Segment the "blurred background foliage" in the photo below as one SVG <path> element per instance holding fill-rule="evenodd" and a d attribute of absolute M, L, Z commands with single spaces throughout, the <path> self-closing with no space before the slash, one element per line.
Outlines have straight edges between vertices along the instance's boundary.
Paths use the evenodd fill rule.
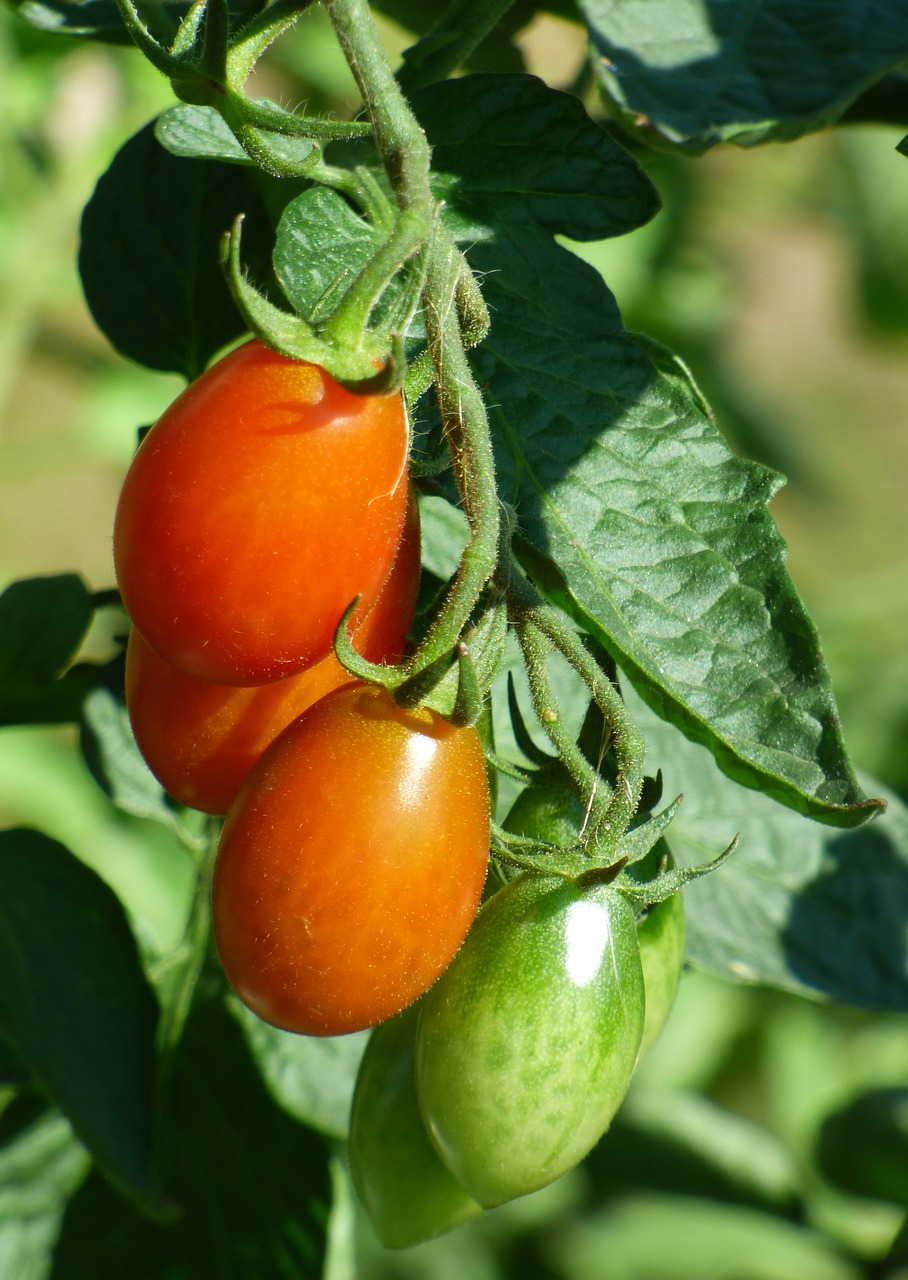
<path fill-rule="evenodd" d="M 651 225 L 619 241 L 579 247 L 615 291 L 627 324 L 663 340 L 689 361 L 734 448 L 783 470 L 790 480 L 772 508 L 790 547 L 790 569 L 819 625 L 854 760 L 908 799 L 908 161 L 894 152 L 903 130 L 861 124 L 763 149 L 719 148 L 699 159 L 643 154 L 667 207 Z M 530 1277 L 572 1280 L 829 1280 L 908 1276 L 908 1236 L 900 1234 L 908 1205 L 908 1019 L 835 1008 L 690 972 L 664 1036 L 639 1072 L 621 1117 L 588 1162 L 553 1187 L 488 1215 L 450 1237 L 393 1255 L 359 1222 L 356 1274 L 365 1280 Z M 0 7 L 0 579 L 76 570 L 97 590 L 113 583 L 110 533 L 117 492 L 140 425 L 152 421 L 179 389 L 178 380 L 136 368 L 112 352 L 94 328 L 82 300 L 75 267 L 80 209 L 120 144 L 172 100 L 167 83 L 134 52 L 42 36 Z M 0 736 L 0 819 L 35 825 L 62 840 L 111 883 L 126 904 L 141 942 L 157 953 L 178 938 L 192 875 L 187 855 L 162 827 L 118 814 L 91 782 L 70 731 L 13 729 Z M 355 90 L 325 23 L 314 12 L 261 65 L 253 94 L 343 114 L 355 109 Z M 518 33 L 524 65 L 557 86 L 583 85 L 584 35 L 567 21 L 546 15 Z M 393 56 L 411 41 L 406 29 L 385 18 L 382 29 Z M 88 639 L 95 656 L 109 647 L 115 616 Z M 16 1174 L 7 1161 L 0 1170 L 0 1194 Z"/>

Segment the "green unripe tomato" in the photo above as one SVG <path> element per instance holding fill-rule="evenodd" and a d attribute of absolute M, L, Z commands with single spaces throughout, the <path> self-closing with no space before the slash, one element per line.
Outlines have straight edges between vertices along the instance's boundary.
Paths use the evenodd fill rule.
<path fill-rule="evenodd" d="M 640 1051 L 641 1059 L 647 1054 L 660 1033 L 674 1004 L 685 957 L 685 919 L 682 895 L 678 891 L 669 898 L 650 907 L 637 924 L 637 933 L 646 994 L 646 1016 Z"/>
<path fill-rule="evenodd" d="M 582 890 L 564 879 L 524 873 L 484 904 L 464 945 L 448 969 L 424 997 L 417 1040 L 417 1089 L 421 1111 L 433 1141 L 455 1176 L 483 1207 L 491 1207 L 543 1187 L 576 1165 L 601 1137 L 625 1095 L 637 1058 L 644 1022 L 644 988 L 633 912 L 625 896 L 610 886 Z"/>
<path fill-rule="evenodd" d="M 349 1154 L 354 1184 L 383 1245 L 393 1248 L 408 1247 L 443 1233 L 481 1213 L 481 1206 L 465 1191 L 442 1162 L 427 1134 L 418 1106 L 414 1076 L 414 1050 L 419 1008 L 416 1004 L 373 1030 L 360 1066 L 352 1106 Z"/>
<path fill-rule="evenodd" d="M 646 1012 L 640 1059 L 649 1051 L 662 1029 L 673 1005 L 685 959 L 685 918 L 681 892 L 649 908 L 638 920 L 637 930 L 646 994 Z M 586 817 L 583 803 L 562 765 L 556 763 L 545 768 L 539 777 L 518 796 L 510 810 L 504 824 L 509 831 L 562 846 L 574 843 Z M 670 856 L 661 840 L 651 853 L 631 870 L 639 879 L 648 880 L 655 874 L 657 862 Z"/>

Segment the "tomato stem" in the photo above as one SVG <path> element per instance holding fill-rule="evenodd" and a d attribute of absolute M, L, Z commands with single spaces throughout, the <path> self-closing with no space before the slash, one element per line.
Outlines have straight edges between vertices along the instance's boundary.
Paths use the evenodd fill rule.
<path fill-rule="evenodd" d="M 643 783 L 644 745 L 642 736 L 629 715 L 620 694 L 573 629 L 541 597 L 512 561 L 506 561 L 502 571 L 507 590 L 509 614 L 516 628 L 525 661 L 536 714 L 589 808 L 582 841 L 600 858 L 614 850 L 637 810 Z M 559 651 L 588 687 L 611 732 L 611 745 L 619 771 L 613 788 L 608 788 L 598 771 L 591 766 L 565 728 L 548 676 L 547 659 L 553 649 Z"/>
<path fill-rule="evenodd" d="M 375 259 L 372 283 L 356 284 L 342 306 L 346 312 L 336 324 L 362 324 L 364 302 L 389 268 L 395 270 L 419 249 L 418 231 L 431 235 L 426 248 L 422 304 L 442 421 L 457 484 L 472 533 L 450 590 L 420 647 L 405 667 L 410 678 L 453 652 L 496 565 L 499 530 L 494 461 L 486 409 L 465 354 L 463 327 L 472 343 L 486 330 L 487 319 L 478 288 L 462 257 L 441 226 L 430 184 L 430 151 L 425 135 L 404 99 L 382 49 L 365 0 L 326 0 L 326 7 L 350 67 L 360 89 L 374 133 L 375 142 L 400 209 L 397 230 Z"/>
<path fill-rule="evenodd" d="M 179 1042 L 190 1010 L 195 989 L 207 956 L 211 934 L 211 919 L 210 902 L 212 875 L 221 827 L 221 819 L 208 818 L 205 846 L 197 865 L 196 881 L 189 913 L 182 938 L 171 960 L 167 997 L 164 1001 L 158 1029 L 158 1048 L 165 1065 L 170 1061 Z"/>

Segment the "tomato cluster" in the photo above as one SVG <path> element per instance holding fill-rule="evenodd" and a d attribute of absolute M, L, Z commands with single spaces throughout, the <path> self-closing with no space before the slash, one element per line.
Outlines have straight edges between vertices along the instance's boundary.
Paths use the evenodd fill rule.
<path fill-rule="evenodd" d="M 636 918 L 628 898 L 614 886 L 579 887 L 565 878 L 523 872 L 484 903 L 460 952 L 418 1005 L 374 1031 L 361 1064 L 351 1115 L 350 1155 L 354 1181 L 382 1240 L 389 1246 L 409 1245 L 441 1233 L 491 1207 L 544 1186 L 577 1164 L 603 1135 L 625 1094 L 636 1064 L 656 1038 L 673 1001 L 684 959 L 684 915 L 678 893 Z M 506 819 L 510 830 L 555 845 L 573 842 L 583 820 L 584 810 L 563 768 L 551 770 L 522 793 Z M 643 863 L 642 877 L 656 869 Z"/>
<path fill-rule="evenodd" d="M 455 728 L 431 711 L 403 711 L 382 688 L 357 684 L 332 654 L 334 634 L 349 605 L 359 599 L 351 621 L 355 646 L 374 663 L 400 659 L 413 620 L 419 576 L 419 517 L 407 476 L 408 428 L 401 395 L 353 395 L 319 367 L 283 358 L 254 339 L 224 358 L 188 388 L 146 434 L 125 479 L 115 521 L 114 550 L 118 584 L 133 626 L 127 650 L 126 699 L 136 739 L 151 768 L 172 796 L 187 805 L 226 817 L 214 867 L 212 902 L 214 930 L 224 970 L 241 998 L 265 1019 L 291 1031 L 319 1034 L 348 1032 L 383 1021 L 420 996 L 449 963 L 473 920 L 482 892 L 488 853 L 489 805 L 484 756 L 476 730 Z"/>
<path fill-rule="evenodd" d="M 669 1010 L 683 959 L 683 914 L 675 897 L 637 920 L 628 897 L 613 885 L 579 885 L 558 875 L 522 873 L 479 906 L 487 875 L 489 799 L 484 752 L 476 730 L 456 727 L 427 707 L 403 708 L 382 686 L 354 680 L 333 655 L 333 635 L 349 607 L 353 643 L 373 663 L 400 659 L 414 618 L 420 563 L 418 509 L 407 482 L 407 419 L 400 395 L 352 395 L 318 367 L 286 359 L 253 340 L 227 356 L 192 385 L 148 432 L 126 477 L 116 517 L 114 547 L 119 587 L 134 625 L 127 648 L 126 699 L 136 739 L 152 771 L 179 803 L 225 816 L 212 881 L 212 924 L 225 975 L 241 999 L 264 1020 L 292 1032 L 328 1036 L 374 1026 L 354 1096 L 350 1146 L 353 1177 L 383 1239 L 394 1246 L 413 1243 L 553 1180 L 580 1161 L 608 1127 L 635 1068 Z M 572 843 L 582 819 L 573 786 L 559 767 L 523 792 L 508 818 L 511 831 L 552 844 Z"/>

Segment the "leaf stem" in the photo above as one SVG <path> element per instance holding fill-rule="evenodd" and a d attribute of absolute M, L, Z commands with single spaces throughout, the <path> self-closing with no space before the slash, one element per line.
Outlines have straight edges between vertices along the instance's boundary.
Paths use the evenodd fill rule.
<path fill-rule="evenodd" d="M 158 1031 L 158 1047 L 165 1063 L 169 1061 L 180 1040 L 189 1012 L 196 986 L 204 965 L 209 944 L 211 911 L 210 906 L 211 887 L 214 864 L 220 833 L 220 819 L 211 818 L 208 823 L 204 850 L 197 864 L 197 873 L 191 905 L 183 936 L 171 963 L 172 971 Z"/>
<path fill-rule="evenodd" d="M 637 809 L 643 784 L 644 742 L 619 693 L 575 631 L 547 604 L 509 558 L 498 571 L 508 598 L 509 614 L 519 633 L 537 714 L 574 781 L 590 802 L 589 817 L 583 843 L 594 846 L 597 852 L 616 847 Z M 562 726 L 557 705 L 548 706 L 552 696 L 545 672 L 545 650 L 557 649 L 583 680 L 609 726 L 618 771 L 613 790 L 609 792 Z M 592 774 L 598 779 L 597 788 L 589 793 Z"/>
<path fill-rule="evenodd" d="M 492 574 L 497 560 L 499 522 L 493 451 L 485 407 L 466 357 L 461 325 L 465 287 L 463 273 L 469 269 L 440 224 L 430 182 L 430 150 L 424 133 L 410 110 L 385 58 L 365 0 L 325 0 L 325 5 L 360 91 L 373 129 L 374 139 L 400 210 L 397 229 L 376 266 L 381 273 L 394 263 L 395 250 L 400 264 L 419 249 L 414 229 L 421 226 L 430 238 L 423 251 L 426 256 L 422 303 L 442 422 L 471 535 L 448 596 L 414 657 L 405 665 L 412 676 L 453 650 Z M 359 296 L 350 299 L 351 315 L 362 310 Z"/>

